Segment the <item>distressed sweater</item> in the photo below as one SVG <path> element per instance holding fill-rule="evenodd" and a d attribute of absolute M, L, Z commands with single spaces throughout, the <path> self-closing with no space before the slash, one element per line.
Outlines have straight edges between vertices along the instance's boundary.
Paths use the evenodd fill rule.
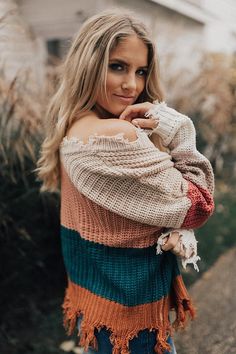
<path fill-rule="evenodd" d="M 154 349 L 156 353 L 161 353 L 170 348 L 166 341 L 173 327 L 183 326 L 187 318 L 186 314 L 194 315 L 192 304 L 183 282 L 175 255 L 169 252 L 156 255 L 156 243 L 160 235 L 167 228 L 181 228 L 190 229 L 202 226 L 213 212 L 214 205 L 212 196 L 214 188 L 213 172 L 209 161 L 196 150 L 196 135 L 192 120 L 161 103 L 156 105 L 146 114 L 158 120 L 158 126 L 151 132 L 160 136 L 169 153 L 160 151 L 150 140 L 147 132 L 139 128 L 135 128 L 137 138 L 134 142 L 124 138 L 124 133 L 111 136 L 91 135 L 87 144 L 76 138 L 64 138 L 60 146 L 61 172 L 61 235 L 63 255 L 68 276 L 68 285 L 63 306 L 64 312 L 64 322 L 69 334 L 73 332 L 78 317 L 82 314 L 83 320 L 80 331 L 80 343 L 86 350 L 89 346 L 98 347 L 94 331 L 105 327 L 111 331 L 110 340 L 113 346 L 113 354 L 129 354 L 129 341 L 143 329 L 156 330 L 157 342 Z M 171 309 L 176 309 L 176 320 L 171 325 L 168 314 Z"/>

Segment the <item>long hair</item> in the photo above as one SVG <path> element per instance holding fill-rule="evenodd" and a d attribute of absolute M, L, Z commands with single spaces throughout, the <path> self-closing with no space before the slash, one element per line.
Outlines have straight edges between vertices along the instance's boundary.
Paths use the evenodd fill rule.
<path fill-rule="evenodd" d="M 61 142 L 67 131 L 74 121 L 78 119 L 89 111 L 95 106 L 97 97 L 99 92 L 106 92 L 106 79 L 110 53 L 117 45 L 122 38 L 135 34 L 148 46 L 148 71 L 146 81 L 145 88 L 139 97 L 136 103 L 163 99 L 159 81 L 159 73 L 157 56 L 154 44 L 150 38 L 146 28 L 144 24 L 130 14 L 125 14 L 115 11 L 109 12 L 105 11 L 92 17 L 85 22 L 76 36 L 62 65 L 59 86 L 58 90 L 52 98 L 48 107 L 46 120 L 48 124 L 45 140 L 42 145 L 40 158 L 37 165 L 37 171 L 39 179 L 43 181 L 41 191 L 55 191 L 59 188 L 60 180 L 60 171 L 59 148 Z"/>

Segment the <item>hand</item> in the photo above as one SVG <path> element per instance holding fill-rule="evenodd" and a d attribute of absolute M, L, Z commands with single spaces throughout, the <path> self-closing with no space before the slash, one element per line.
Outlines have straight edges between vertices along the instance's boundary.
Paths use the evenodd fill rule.
<path fill-rule="evenodd" d="M 170 251 L 176 255 L 177 256 L 184 256 L 184 250 L 180 241 L 180 235 L 178 232 L 174 231 L 167 236 L 167 239 L 164 245 L 162 245 L 162 250 L 165 251 Z"/>
<path fill-rule="evenodd" d="M 170 251 L 177 256 L 185 257 L 189 258 L 190 255 L 186 255 L 186 252 L 183 245 L 181 241 L 181 237 L 179 233 L 176 231 L 172 231 L 167 238 L 167 239 L 165 243 L 162 247 L 162 250 L 166 251 Z"/>
<path fill-rule="evenodd" d="M 161 254 L 163 249 L 163 251 L 170 251 L 177 256 L 182 257 L 182 264 L 185 269 L 187 263 L 193 263 L 196 270 L 198 270 L 196 263 L 200 258 L 197 254 L 197 241 L 193 232 L 193 230 L 187 230 L 181 229 L 177 230 L 169 231 L 162 233 L 157 243 L 157 254 Z"/>
<path fill-rule="evenodd" d="M 128 106 L 124 110 L 119 117 L 119 119 L 121 119 L 126 120 L 130 122 L 134 125 L 144 129 L 154 129 L 156 128 L 158 124 L 158 119 L 148 118 L 145 117 L 145 113 L 154 106 L 152 103 L 148 102 L 143 102 L 145 103 L 141 103 Z"/>
<path fill-rule="evenodd" d="M 177 256 L 180 256 L 186 258 L 190 258 L 186 256 L 186 252 L 183 245 L 181 241 L 181 240 L 180 238 L 174 248 L 171 249 L 171 252 Z"/>

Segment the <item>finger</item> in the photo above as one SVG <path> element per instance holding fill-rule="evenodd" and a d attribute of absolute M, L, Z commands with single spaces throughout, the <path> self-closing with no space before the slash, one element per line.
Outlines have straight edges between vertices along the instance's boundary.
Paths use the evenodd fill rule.
<path fill-rule="evenodd" d="M 151 119 L 136 118 L 132 120 L 131 119 L 131 123 L 136 126 L 138 126 L 145 129 L 155 129 L 157 126 L 158 125 L 158 121 L 154 119 L 151 118 Z"/>
<path fill-rule="evenodd" d="M 153 105 L 149 102 L 144 102 L 146 103 L 141 103 L 128 106 L 125 109 L 118 118 L 121 119 L 129 120 L 135 117 L 137 117 L 144 116 L 144 115 Z"/>
<path fill-rule="evenodd" d="M 185 255 L 185 254 L 181 241 L 179 240 L 176 245 L 171 251 L 171 252 L 177 256 L 181 256 L 184 257 Z"/>
<path fill-rule="evenodd" d="M 180 248 L 180 244 L 178 241 L 176 245 L 175 246 L 175 248 L 174 246 L 171 250 L 171 252 L 178 256 L 181 250 Z"/>
<path fill-rule="evenodd" d="M 162 243 L 161 244 L 162 246 L 165 245 L 168 240 L 169 236 L 170 235 L 166 235 L 163 239 L 162 237 Z"/>
<path fill-rule="evenodd" d="M 121 115 L 119 118 L 119 119 L 124 120 L 126 120 L 130 122 L 132 121 L 132 119 L 142 116 L 141 112 L 140 114 L 139 111 L 130 111 L 127 113 L 124 114 L 126 115 Z"/>
<path fill-rule="evenodd" d="M 171 232 L 170 236 L 169 236 L 168 240 L 164 246 L 162 246 L 162 248 L 165 252 L 166 251 L 173 249 L 176 245 L 179 239 L 179 237 L 180 237 L 178 232 Z"/>
<path fill-rule="evenodd" d="M 187 258 L 187 259 L 193 256 L 194 254 L 194 250 L 190 248 L 186 248 L 185 251 L 185 258 Z"/>
<path fill-rule="evenodd" d="M 119 118 L 119 119 L 131 121 L 133 118 L 140 117 L 144 114 L 142 114 L 142 109 L 141 109 L 137 107 L 132 106 L 128 106 L 122 113 Z"/>

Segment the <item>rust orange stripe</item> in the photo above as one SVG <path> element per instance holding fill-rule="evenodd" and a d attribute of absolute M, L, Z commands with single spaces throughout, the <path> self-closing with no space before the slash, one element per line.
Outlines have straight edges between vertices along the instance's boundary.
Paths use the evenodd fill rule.
<path fill-rule="evenodd" d="M 105 245 L 113 247 L 146 248 L 155 244 L 160 233 L 161 229 L 160 227 L 139 223 L 123 217 L 117 214 L 105 209 L 82 195 L 70 180 L 63 166 L 62 165 L 61 180 L 61 224 L 67 228 L 77 231 L 84 239 Z"/>
<path fill-rule="evenodd" d="M 199 186 L 194 185 L 192 182 L 188 181 L 189 188 L 188 193 L 188 197 L 191 201 L 192 205 L 188 211 L 183 223 L 181 227 L 189 229 L 190 228 L 197 228 L 203 225 L 212 214 L 214 210 L 214 201 L 212 196 L 209 191 Z"/>
<path fill-rule="evenodd" d="M 165 297 L 156 302 L 130 307 L 122 305 L 98 296 L 79 286 L 69 281 L 63 306 L 64 312 L 64 324 L 70 334 L 72 333 L 76 325 L 77 316 L 83 315 L 83 322 L 81 327 L 83 332 L 81 345 L 88 347 L 92 342 L 95 347 L 94 328 L 98 329 L 104 326 L 112 332 L 111 339 L 116 348 L 127 345 L 128 341 L 138 334 L 139 331 L 147 328 L 150 330 L 158 330 L 157 335 L 160 347 L 157 351 L 162 347 L 166 349 L 165 343 L 168 336 L 172 329 L 168 318 L 169 310 L 175 308 L 177 316 L 173 327 L 183 327 L 186 323 L 187 318 L 186 313 L 189 313 L 192 318 L 195 314 L 188 294 L 183 282 L 181 275 L 176 277 L 174 281 L 173 292 L 170 296 Z M 129 352 L 127 347 L 127 354 Z"/>

